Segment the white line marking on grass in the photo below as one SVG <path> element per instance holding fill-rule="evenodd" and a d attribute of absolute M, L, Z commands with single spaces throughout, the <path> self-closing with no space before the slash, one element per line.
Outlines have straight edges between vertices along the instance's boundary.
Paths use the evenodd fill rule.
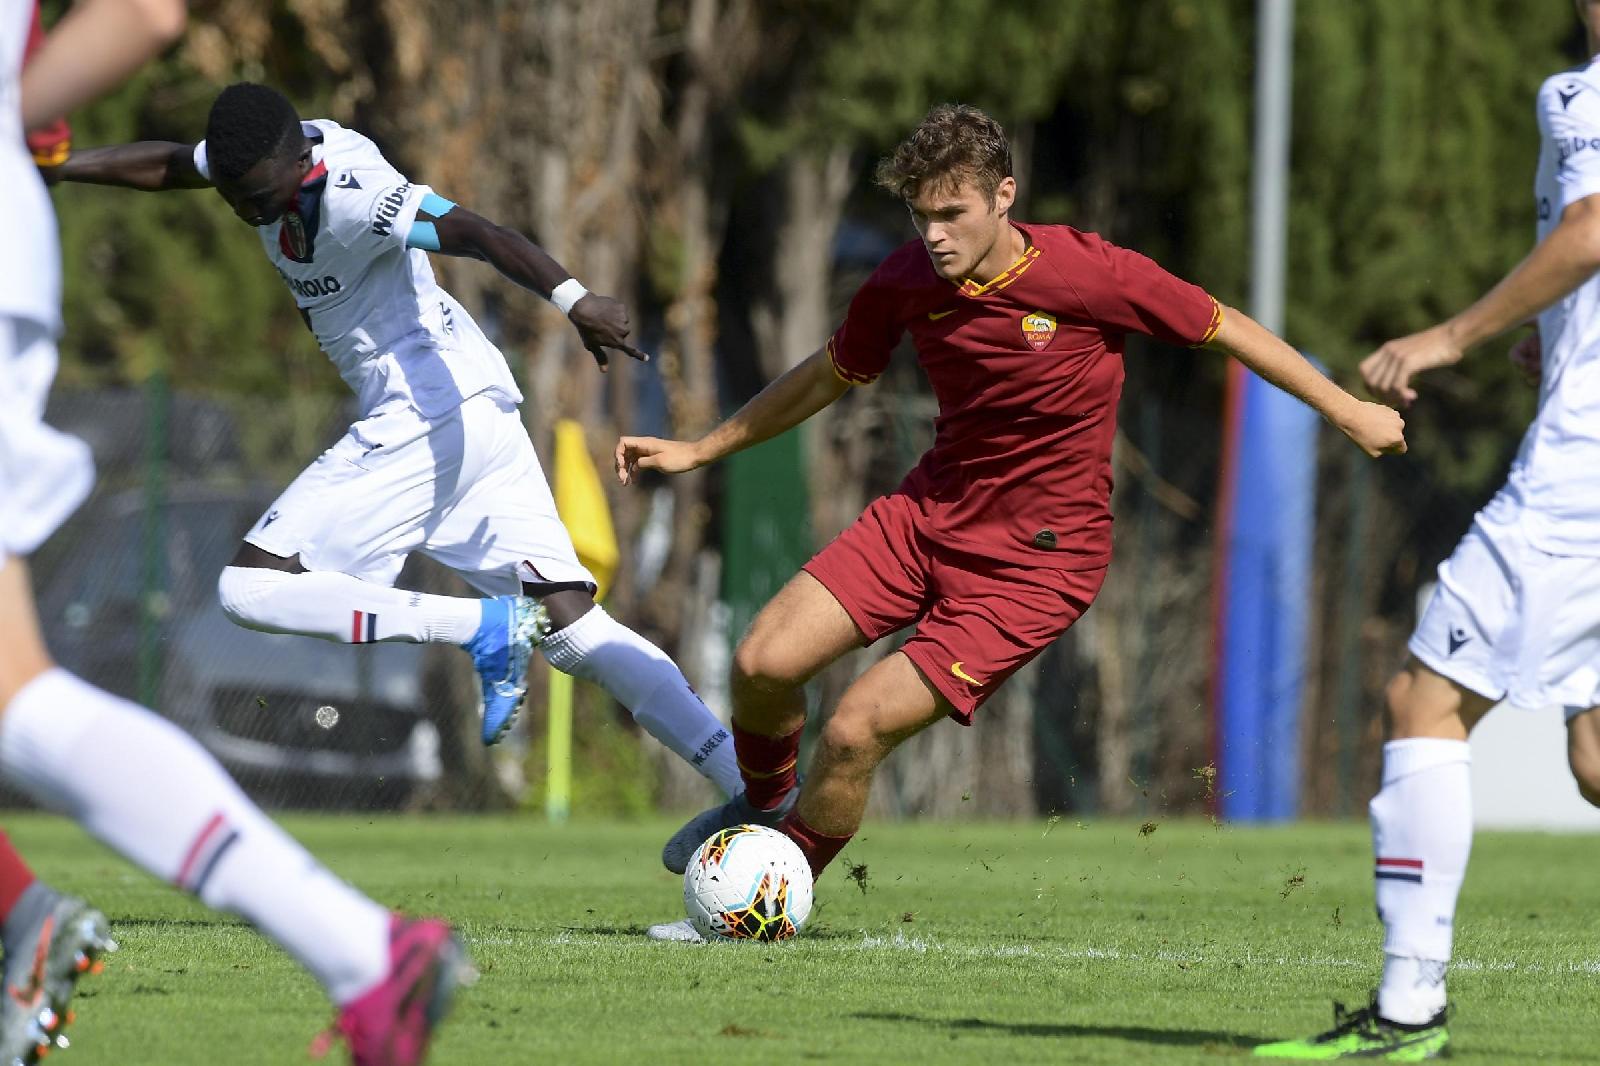
<path fill-rule="evenodd" d="M 1237 965 L 1258 969 L 1375 969 L 1381 960 L 1376 950 L 1369 960 L 1310 955 L 1261 955 L 1247 949 L 1242 953 L 1162 951 L 1138 952 L 1092 946 L 1067 947 L 1027 944 L 947 944 L 933 938 L 896 931 L 891 937 L 863 932 L 859 940 L 832 939 L 812 940 L 801 938 L 807 952 L 861 953 L 866 952 L 900 952 L 998 960 L 1024 958 L 1048 961 Z M 1513 959 L 1480 959 L 1467 957 L 1453 961 L 1450 968 L 1455 971 L 1544 975 L 1600 974 L 1600 959 L 1554 964 Z M 551 947 L 605 948 L 661 950 L 659 946 L 641 936 L 630 938 L 568 930 L 537 941 Z M 473 943 L 506 947 L 523 941 L 501 937 L 473 939 Z"/>

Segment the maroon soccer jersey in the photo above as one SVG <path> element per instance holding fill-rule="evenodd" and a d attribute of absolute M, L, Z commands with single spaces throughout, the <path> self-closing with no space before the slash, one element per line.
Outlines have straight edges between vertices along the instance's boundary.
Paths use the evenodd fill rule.
<path fill-rule="evenodd" d="M 858 291 L 828 347 L 836 372 L 852 384 L 868 384 L 882 372 L 903 333 L 909 332 L 939 404 L 935 443 L 898 490 L 918 502 L 928 533 L 941 543 L 988 557 L 1071 570 L 1104 567 L 1111 552 L 1111 455 L 1126 333 L 1143 333 L 1172 344 L 1194 346 L 1209 341 L 1221 323 L 1220 305 L 1202 289 L 1173 276 L 1144 256 L 1066 226 L 1015 224 L 1029 244 L 1021 258 L 987 284 L 949 282 L 936 274 L 923 244 L 915 240 L 893 252 Z"/>

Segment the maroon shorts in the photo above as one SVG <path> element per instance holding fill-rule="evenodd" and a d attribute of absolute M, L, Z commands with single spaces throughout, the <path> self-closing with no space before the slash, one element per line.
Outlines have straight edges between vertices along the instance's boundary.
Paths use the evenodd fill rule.
<path fill-rule="evenodd" d="M 880 498 L 803 568 L 832 592 L 870 643 L 915 623 L 915 632 L 901 649 L 954 708 L 952 717 L 968 726 L 976 709 L 1011 675 L 1067 630 L 1091 604 L 1103 581 L 1107 568 L 1067 571 L 993 559 L 937 545 L 917 527 L 920 519 L 912 501 L 898 493 Z"/>

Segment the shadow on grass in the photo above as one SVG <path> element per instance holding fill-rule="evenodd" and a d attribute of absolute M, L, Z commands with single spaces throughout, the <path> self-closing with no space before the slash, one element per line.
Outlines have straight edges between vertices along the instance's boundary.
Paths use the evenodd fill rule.
<path fill-rule="evenodd" d="M 1060 1023 L 1034 1023 L 994 1021 L 978 1018 L 932 1018 L 900 1012 L 860 1012 L 849 1016 L 860 1020 L 909 1023 L 925 1027 L 940 1027 L 955 1033 L 996 1033 L 1015 1036 L 1048 1038 L 1105 1037 L 1147 1044 L 1177 1046 L 1221 1046 L 1244 1050 L 1264 1042 L 1264 1038 L 1229 1032 L 1185 1029 L 1161 1029 L 1149 1027 Z"/>

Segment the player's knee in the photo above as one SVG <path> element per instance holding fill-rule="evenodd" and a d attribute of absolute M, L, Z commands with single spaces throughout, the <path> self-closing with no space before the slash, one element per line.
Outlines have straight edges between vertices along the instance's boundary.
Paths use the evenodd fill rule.
<path fill-rule="evenodd" d="M 759 628 L 753 630 L 740 641 L 733 656 L 733 681 L 736 686 L 765 691 L 783 690 L 804 683 L 805 679 L 797 668 L 792 653 L 786 650 L 786 642 L 776 639 Z"/>
<path fill-rule="evenodd" d="M 218 580 L 218 602 L 224 614 L 229 620 L 242 627 L 256 629 L 261 628 L 258 608 L 265 590 L 264 586 L 271 583 L 278 572 L 254 567 L 230 566 L 223 568 Z"/>
<path fill-rule="evenodd" d="M 850 765 L 870 769 L 882 760 L 888 749 L 886 741 L 869 715 L 854 712 L 848 702 L 841 705 L 823 727 L 820 741 L 830 763 Z"/>
<path fill-rule="evenodd" d="M 1384 689 L 1386 720 L 1388 736 L 1395 739 L 1427 735 L 1429 722 L 1429 710 L 1418 697 L 1416 678 L 1410 670 L 1400 670 L 1390 680 Z"/>

